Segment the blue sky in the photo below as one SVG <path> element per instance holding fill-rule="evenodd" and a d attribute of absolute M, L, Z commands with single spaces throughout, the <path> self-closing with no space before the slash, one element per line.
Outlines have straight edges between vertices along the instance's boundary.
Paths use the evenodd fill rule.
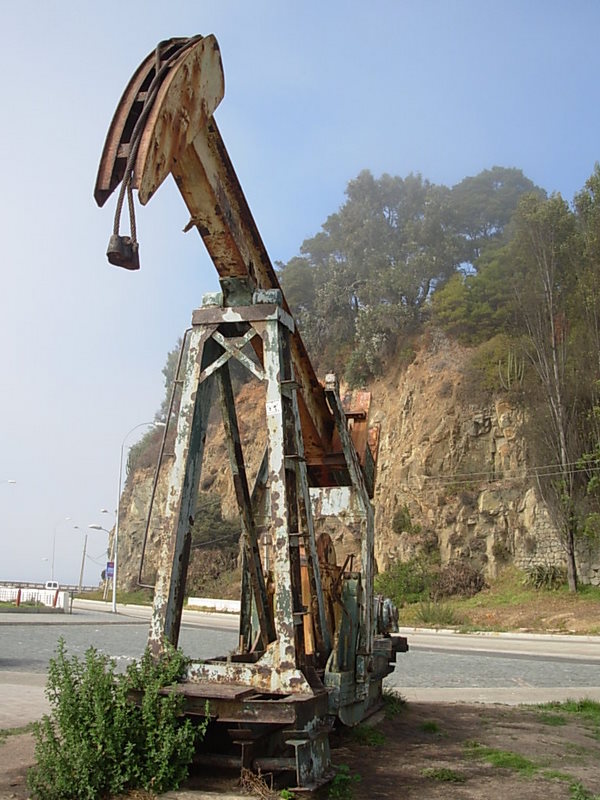
<path fill-rule="evenodd" d="M 161 367 L 204 292 L 216 289 L 216 273 L 196 233 L 182 234 L 187 211 L 170 181 L 138 216 L 142 269 L 135 274 L 109 267 L 104 257 L 115 200 L 99 211 L 91 195 L 107 126 L 128 78 L 157 41 L 171 36 L 215 33 L 221 46 L 227 93 L 215 116 L 272 259 L 286 261 L 343 201 L 345 184 L 363 168 L 400 175 L 418 171 L 433 182 L 450 185 L 493 165 L 521 168 L 534 182 L 571 200 L 600 160 L 600 104 L 598 98 L 600 6 L 596 1 L 486 0 L 331 2 L 238 2 L 234 0 L 84 2 L 72 0 L 3 1 L 3 46 L 0 52 L 2 128 L 0 205 L 2 232 L 0 348 L 4 390 L 0 396 L 0 499 L 2 541 L 0 579 L 47 579 L 50 575 L 49 558 L 55 541 L 55 577 L 62 581 L 77 581 L 84 531 L 91 522 L 111 527 L 113 516 L 99 514 L 101 508 L 116 509 L 120 447 L 127 430 L 153 417 L 163 395 Z M 90 530 L 89 552 L 101 560 L 107 534 Z M 88 560 L 85 581 L 95 582 L 101 568 Z"/>

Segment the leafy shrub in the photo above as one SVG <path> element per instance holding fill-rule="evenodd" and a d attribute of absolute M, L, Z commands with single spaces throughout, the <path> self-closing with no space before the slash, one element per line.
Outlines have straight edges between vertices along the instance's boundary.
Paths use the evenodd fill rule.
<path fill-rule="evenodd" d="M 175 693 L 160 694 L 162 688 L 178 680 L 183 672 L 185 661 L 181 653 L 173 650 L 156 662 L 147 652 L 139 663 L 132 664 L 125 674 L 115 674 L 115 661 L 90 647 L 83 658 L 67 657 L 64 640 L 60 638 L 55 657 L 51 659 L 46 690 L 52 709 L 34 728 L 36 765 L 29 772 L 28 783 L 33 795 L 40 800 L 89 800 L 139 787 L 159 793 L 178 786 L 185 777 L 193 755 L 197 738 L 204 735 L 207 719 L 196 729 L 189 720 L 182 721 L 180 717 L 183 698 Z M 135 689 L 143 692 L 140 705 L 134 705 L 128 697 Z"/>
<path fill-rule="evenodd" d="M 440 568 L 431 594 L 435 599 L 452 596 L 471 597 L 481 591 L 486 585 L 482 572 L 469 562 L 462 560 L 455 560 Z"/>
<path fill-rule="evenodd" d="M 555 565 L 543 564 L 539 564 L 527 569 L 526 574 L 525 583 L 537 589 L 556 590 L 565 584 L 567 578 L 565 569 Z"/>
<path fill-rule="evenodd" d="M 385 572 L 375 577 L 375 586 L 376 592 L 388 597 L 399 607 L 407 603 L 415 603 L 428 597 L 432 579 L 432 566 L 429 561 L 421 557 L 417 557 L 405 562 L 396 562 Z"/>

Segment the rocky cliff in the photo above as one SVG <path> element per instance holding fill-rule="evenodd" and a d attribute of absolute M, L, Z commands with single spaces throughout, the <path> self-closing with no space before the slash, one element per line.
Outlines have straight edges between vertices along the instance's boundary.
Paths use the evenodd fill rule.
<path fill-rule="evenodd" d="M 406 367 L 399 367 L 372 385 L 372 419 L 381 426 L 377 486 L 374 501 L 376 516 L 376 561 L 380 572 L 396 559 L 407 559 L 420 552 L 438 550 L 443 564 L 456 559 L 468 559 L 491 578 L 508 562 L 525 569 L 536 564 L 564 565 L 564 553 L 560 539 L 528 473 L 526 444 L 522 435 L 522 412 L 504 396 L 477 402 L 467 380 L 469 351 L 439 334 L 431 334 L 419 344 L 414 360 Z M 139 568 L 139 554 L 154 470 L 145 467 L 132 473 L 123 496 L 120 553 L 120 584 L 134 586 Z M 216 423 L 207 443 L 201 489 L 219 495 L 224 517 L 237 517 L 223 430 Z M 251 383 L 241 389 L 239 420 L 251 481 L 256 471 L 264 448 L 264 411 L 260 386 Z M 600 584 L 600 553 L 581 550 L 578 557 L 582 581 Z M 154 517 L 147 546 L 145 574 L 151 578 L 155 567 L 161 517 Z M 164 502 L 165 488 L 161 479 L 158 494 L 159 503 Z M 353 543 L 336 542 L 342 554 Z M 201 559 L 201 552 L 193 550 L 195 562 Z M 209 555 L 208 563 L 214 567 L 214 557 Z"/>

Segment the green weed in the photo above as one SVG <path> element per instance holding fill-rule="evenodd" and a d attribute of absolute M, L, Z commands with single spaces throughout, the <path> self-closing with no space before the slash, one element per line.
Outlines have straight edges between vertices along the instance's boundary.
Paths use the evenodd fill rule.
<path fill-rule="evenodd" d="M 0 743 L 4 742 L 8 738 L 10 737 L 28 733 L 34 730 L 35 723 L 29 723 L 25 725 L 17 728 L 0 729 Z"/>
<path fill-rule="evenodd" d="M 544 722 L 544 717 L 549 716 L 559 717 L 565 714 L 571 715 L 579 718 L 586 726 L 591 727 L 593 734 L 596 738 L 600 738 L 600 702 L 585 698 L 580 700 L 569 699 L 563 702 L 556 701 L 535 706 L 535 708 L 543 712 L 542 719 Z"/>
<path fill-rule="evenodd" d="M 469 755 L 479 760 L 483 760 L 495 767 L 509 769 L 528 777 L 532 776 L 540 768 L 534 762 L 514 752 L 501 750 L 485 746 L 475 742 L 465 742 Z"/>
<path fill-rule="evenodd" d="M 572 776 L 557 770 L 544 770 L 542 773 L 543 777 L 550 780 L 557 780 L 565 782 L 572 782 L 573 778 Z"/>
<path fill-rule="evenodd" d="M 569 788 L 570 790 L 570 800 L 600 800 L 600 795 L 593 794 L 583 786 L 580 782 L 576 782 L 571 784 Z"/>
<path fill-rule="evenodd" d="M 354 795 L 353 790 L 353 785 L 361 780 L 360 775 L 351 773 L 347 764 L 340 764 L 336 769 L 336 774 L 329 787 L 328 796 L 329 800 L 352 800 Z"/>
<path fill-rule="evenodd" d="M 554 710 L 581 716 L 585 719 L 600 725 L 600 702 L 585 698 L 580 700 L 569 699 L 563 702 L 556 701 L 536 706 L 542 710 Z"/>
<path fill-rule="evenodd" d="M 391 690 L 384 690 L 382 696 L 386 719 L 393 719 L 405 710 L 406 704 L 406 700 L 399 694 Z"/>
<path fill-rule="evenodd" d="M 466 776 L 463 775 L 449 768 L 427 768 L 420 771 L 423 777 L 442 782 L 462 783 L 466 781 Z"/>
<path fill-rule="evenodd" d="M 435 721 L 430 720 L 424 722 L 421 726 L 422 730 L 427 733 L 440 733 L 440 728 L 439 724 Z"/>
<path fill-rule="evenodd" d="M 382 732 L 368 725 L 359 725 L 350 729 L 350 735 L 353 740 L 359 744 L 373 747 L 385 744 L 386 738 Z"/>
<path fill-rule="evenodd" d="M 440 627 L 455 626 L 460 625 L 462 621 L 453 608 L 446 604 L 435 602 L 429 600 L 420 603 L 417 612 L 417 620 L 426 625 L 432 625 Z"/>
<path fill-rule="evenodd" d="M 550 726 L 556 726 L 554 727 L 562 726 L 567 724 L 567 719 L 563 715 L 547 713 L 541 715 L 540 721 L 544 724 Z"/>

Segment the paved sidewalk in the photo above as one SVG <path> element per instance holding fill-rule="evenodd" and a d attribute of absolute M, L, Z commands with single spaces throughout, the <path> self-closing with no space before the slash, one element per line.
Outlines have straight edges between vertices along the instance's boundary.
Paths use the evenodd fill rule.
<path fill-rule="evenodd" d="M 14 672 L 8 672 L 0 669 L 0 730 L 22 727 L 40 719 L 44 714 L 49 712 L 50 707 L 45 695 L 46 675 L 38 673 Z"/>

